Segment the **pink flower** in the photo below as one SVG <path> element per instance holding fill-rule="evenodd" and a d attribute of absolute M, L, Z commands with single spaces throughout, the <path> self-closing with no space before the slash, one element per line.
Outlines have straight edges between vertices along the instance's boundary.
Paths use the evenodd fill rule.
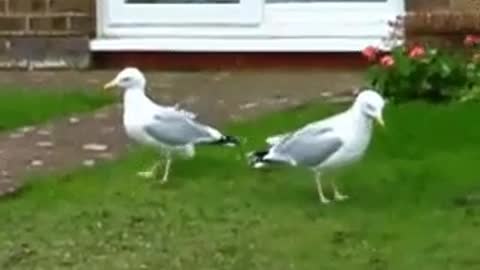
<path fill-rule="evenodd" d="M 410 50 L 409 55 L 410 58 L 420 58 L 424 56 L 426 52 L 424 47 L 420 45 L 416 45 Z"/>
<path fill-rule="evenodd" d="M 380 60 L 380 64 L 386 67 L 390 67 L 394 65 L 395 63 L 395 62 L 394 58 L 390 55 L 387 55 L 383 56 Z"/>
<path fill-rule="evenodd" d="M 464 40 L 464 44 L 467 46 L 474 46 L 480 44 L 480 36 L 474 35 L 467 35 Z"/>
<path fill-rule="evenodd" d="M 375 61 L 378 55 L 379 50 L 375 47 L 371 46 L 369 46 L 362 50 L 362 55 L 369 61 Z"/>

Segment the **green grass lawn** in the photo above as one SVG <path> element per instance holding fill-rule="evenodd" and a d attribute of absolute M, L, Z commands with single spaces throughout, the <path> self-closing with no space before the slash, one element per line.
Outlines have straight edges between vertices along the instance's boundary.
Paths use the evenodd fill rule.
<path fill-rule="evenodd" d="M 201 148 L 195 160 L 174 162 L 169 184 L 163 186 L 135 177 L 136 171 L 150 165 L 155 155 L 146 151 L 134 151 L 123 160 L 37 182 L 17 196 L 0 202 L 0 269 L 197 269 L 270 269 L 274 270 L 293 269 L 406 269 L 438 270 L 443 269 L 480 269 L 480 207 L 474 204 L 456 205 L 455 200 L 468 194 L 480 196 L 480 181 L 477 168 L 480 157 L 480 126 L 477 119 L 480 112 L 478 104 L 439 106 L 411 104 L 387 108 L 385 115 L 387 126 L 385 130 L 377 129 L 372 145 L 364 162 L 337 176 L 345 192 L 352 198 L 348 201 L 327 206 L 320 205 L 311 173 L 302 170 L 282 169 L 274 171 L 256 171 L 248 168 L 235 149 Z M 229 131 L 249 138 L 248 150 L 260 145 L 267 134 L 290 129 L 340 109 L 316 105 L 275 114 L 251 122 L 231 124 Z"/>
<path fill-rule="evenodd" d="M 62 116 L 67 114 L 81 112 L 89 111 L 112 102 L 113 102 L 113 96 L 102 93 L 99 89 L 98 91 L 92 90 L 91 92 L 81 91 L 66 91 L 54 90 L 50 91 L 42 90 L 35 91 L 31 90 L 13 89 L 0 89 L 0 131 L 4 130 L 37 123 L 45 121 L 54 117 Z"/>

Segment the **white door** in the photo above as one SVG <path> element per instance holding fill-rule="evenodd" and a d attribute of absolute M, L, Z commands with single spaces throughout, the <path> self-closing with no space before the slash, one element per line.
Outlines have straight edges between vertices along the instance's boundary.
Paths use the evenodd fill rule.
<path fill-rule="evenodd" d="M 262 1 L 258 0 L 104 0 L 102 9 L 106 12 L 105 16 L 108 22 L 108 26 L 113 27 L 118 26 L 159 27 L 169 25 L 185 26 L 192 25 L 196 26 L 214 24 L 218 25 L 227 24 L 235 24 L 239 25 L 260 23 L 262 11 Z"/>
<path fill-rule="evenodd" d="M 369 45 L 379 45 L 384 37 L 388 35 L 389 30 L 387 22 L 404 13 L 404 0 L 96 0 L 99 8 L 98 25 L 99 33 L 98 38 L 91 43 L 92 50 L 101 51 L 209 51 L 213 52 L 224 51 L 237 52 L 241 51 L 288 52 L 299 51 L 304 52 L 319 51 L 358 51 Z"/>

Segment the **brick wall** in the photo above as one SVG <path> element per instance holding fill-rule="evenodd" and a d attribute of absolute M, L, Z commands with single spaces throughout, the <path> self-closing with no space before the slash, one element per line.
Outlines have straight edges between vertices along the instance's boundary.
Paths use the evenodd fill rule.
<path fill-rule="evenodd" d="M 0 0 L 0 68 L 24 68 L 28 69 L 43 68 L 84 68 L 88 66 L 90 61 L 88 49 L 88 38 L 94 34 L 95 27 L 94 10 L 94 0 Z"/>
<path fill-rule="evenodd" d="M 436 10 L 449 9 L 450 5 L 450 0 L 406 0 L 406 6 L 407 10 L 412 11 L 424 11 L 428 10 L 431 11 Z"/>
<path fill-rule="evenodd" d="M 447 41 L 447 43 L 457 43 L 462 40 L 463 36 L 470 33 L 480 33 L 480 0 L 407 0 L 407 11 L 408 11 L 406 23 L 407 35 L 412 39 L 420 37 L 424 37 Z"/>

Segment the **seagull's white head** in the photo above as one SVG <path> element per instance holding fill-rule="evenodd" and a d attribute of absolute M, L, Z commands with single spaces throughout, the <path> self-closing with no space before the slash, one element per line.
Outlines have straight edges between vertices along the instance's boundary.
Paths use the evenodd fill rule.
<path fill-rule="evenodd" d="M 127 67 L 120 72 L 113 80 L 106 84 L 105 83 L 104 89 L 110 89 L 108 88 L 118 87 L 124 90 L 132 89 L 136 89 L 143 90 L 146 84 L 146 80 L 143 74 L 139 69 L 132 67 Z"/>
<path fill-rule="evenodd" d="M 364 115 L 372 119 L 375 119 L 381 126 L 385 125 L 383 118 L 383 109 L 386 103 L 382 96 L 375 91 L 367 89 L 359 93 L 355 100 L 354 107 L 358 108 Z"/>

